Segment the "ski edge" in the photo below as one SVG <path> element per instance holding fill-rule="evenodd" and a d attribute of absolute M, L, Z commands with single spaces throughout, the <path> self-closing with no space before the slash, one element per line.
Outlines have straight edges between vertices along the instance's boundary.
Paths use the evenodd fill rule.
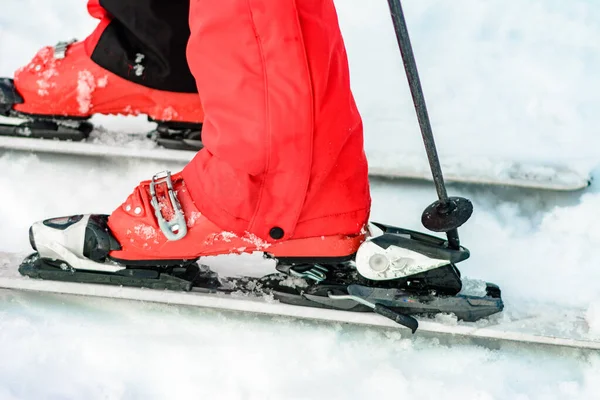
<path fill-rule="evenodd" d="M 152 148 L 147 149 L 95 143 L 77 142 L 67 142 L 56 140 L 49 140 L 25 138 L 6 136 L 0 137 L 0 148 L 17 151 L 49 153 L 53 154 L 98 157 L 119 157 L 183 163 L 187 163 L 195 156 L 195 152 L 187 152 L 176 150 Z"/>
<path fill-rule="evenodd" d="M 196 152 L 178 150 L 154 148 L 138 148 L 96 143 L 76 142 L 68 142 L 7 136 L 1 136 L 0 141 L 0 149 L 17 151 L 47 153 L 62 155 L 67 155 L 110 158 L 115 157 L 153 161 L 179 163 L 186 164 L 195 156 Z M 445 174 L 448 182 L 467 184 L 502 186 L 557 191 L 576 191 L 586 189 L 591 183 L 591 176 L 573 171 L 564 167 L 555 167 L 557 173 L 568 171 L 570 178 L 567 182 L 530 179 L 509 179 L 500 177 L 487 179 L 477 176 L 466 174 L 461 176 L 451 173 Z M 432 180 L 431 174 L 427 171 L 413 170 L 406 170 L 402 168 L 384 167 L 375 165 L 371 161 L 368 174 L 372 177 L 392 179 Z M 402 154 L 397 156 L 403 158 Z"/>
<path fill-rule="evenodd" d="M 568 171 L 574 178 L 568 182 L 551 182 L 532 179 L 525 180 L 513 179 L 486 179 L 476 176 L 471 176 L 467 174 L 459 176 L 455 174 L 449 173 L 444 174 L 445 181 L 450 183 L 483 185 L 504 186 L 519 188 L 568 192 L 583 190 L 590 186 L 592 182 L 591 176 L 587 176 Z M 433 181 L 431 174 L 426 172 L 407 172 L 399 169 L 371 166 L 369 169 L 369 175 L 373 177 L 392 179 L 403 179 Z"/>
<path fill-rule="evenodd" d="M 233 311 L 278 317 L 289 317 L 297 319 L 375 327 L 400 329 L 408 333 L 408 329 L 396 324 L 388 319 L 374 314 L 305 307 L 284 304 L 276 301 L 267 301 L 261 298 L 256 298 L 226 295 L 191 292 L 162 291 L 116 286 L 35 280 L 28 278 L 18 278 L 0 277 L 0 288 L 4 289 L 50 293 L 55 294 L 149 302 L 173 305 L 192 306 L 211 309 Z M 437 335 L 448 335 L 476 339 L 532 345 L 539 345 L 586 350 L 600 350 L 600 341 L 575 339 L 505 331 L 462 325 L 446 325 L 431 321 L 420 321 L 418 335 L 423 333 Z"/>

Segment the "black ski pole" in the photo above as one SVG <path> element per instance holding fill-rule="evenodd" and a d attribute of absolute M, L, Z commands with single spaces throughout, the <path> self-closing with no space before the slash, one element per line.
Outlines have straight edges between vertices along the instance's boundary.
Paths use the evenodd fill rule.
<path fill-rule="evenodd" d="M 439 200 L 427 207 L 422 216 L 422 223 L 427 229 L 438 232 L 446 232 L 448 239 L 449 246 L 456 249 L 460 248 L 460 243 L 457 228 L 464 224 L 470 217 L 473 211 L 472 203 L 468 199 L 460 197 L 448 197 L 430 122 L 414 56 L 400 0 L 388 0 L 395 31 L 410 89 L 430 167 Z"/>

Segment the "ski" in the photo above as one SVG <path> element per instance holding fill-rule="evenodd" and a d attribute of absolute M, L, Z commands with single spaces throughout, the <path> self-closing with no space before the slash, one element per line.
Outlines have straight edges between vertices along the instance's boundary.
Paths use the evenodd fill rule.
<path fill-rule="evenodd" d="M 592 183 L 590 173 L 583 173 L 564 165 L 550 165 L 542 163 L 480 157 L 472 157 L 467 161 L 459 158 L 447 157 L 442 162 L 445 180 L 454 183 L 513 187 L 557 191 L 575 191 L 584 189 Z M 195 152 L 185 148 L 186 143 L 172 139 L 173 147 L 179 146 L 184 149 L 154 147 L 150 149 L 145 142 L 144 146 L 128 146 L 97 143 L 85 140 L 77 141 L 45 140 L 14 136 L 0 135 L 0 151 L 14 151 L 91 157 L 132 159 L 163 162 L 183 166 L 194 157 Z M 369 175 L 376 178 L 403 179 L 422 181 L 433 181 L 427 162 L 420 155 L 410 154 L 395 154 L 392 159 L 377 152 L 367 152 L 369 163 Z M 7 121 L 8 117 L 0 116 L 0 124 Z M 152 140 L 141 138 L 143 142 Z M 15 124 L 14 118 L 9 121 Z M 168 140 L 163 138 L 163 144 Z"/>
<path fill-rule="evenodd" d="M 145 135 L 139 135 L 137 147 L 117 143 L 112 145 L 95 143 L 91 135 L 95 127 L 85 118 L 77 118 L 23 114 L 12 110 L 13 105 L 23 101 L 10 78 L 0 78 L 0 149 L 31 152 L 92 157 L 126 158 L 167 162 L 182 165 L 188 163 L 202 146 L 202 124 L 165 121 L 155 121 L 156 127 Z M 466 161 L 458 157 L 445 157 L 441 165 L 447 182 L 482 185 L 490 185 L 560 191 L 573 191 L 585 189 L 591 182 L 589 171 L 583 173 L 564 165 L 486 157 L 471 157 Z M 429 163 L 418 154 L 388 154 L 366 149 L 370 176 L 378 178 L 403 179 L 422 181 L 433 181 Z"/>
<path fill-rule="evenodd" d="M 13 290 L 55 294 L 106 298 L 179 305 L 280 317 L 288 317 L 293 319 L 318 321 L 326 323 L 339 323 L 373 328 L 392 329 L 409 332 L 406 328 L 385 317 L 374 313 L 310 307 L 284 303 L 276 299 L 271 295 L 258 289 L 257 283 L 265 278 L 247 277 L 211 278 L 214 283 L 219 279 L 222 290 L 199 288 L 190 291 L 166 289 L 159 290 L 118 285 L 33 279 L 19 274 L 18 266 L 22 259 L 18 254 L 0 253 L 0 288 Z M 526 316 L 504 322 L 501 318 L 495 322 L 492 316 L 489 321 L 452 323 L 440 322 L 434 318 L 419 318 L 419 327 L 413 337 L 447 337 L 459 340 L 470 340 L 488 345 L 514 344 L 537 345 L 587 350 L 600 350 L 600 338 L 596 340 L 586 337 L 579 329 L 575 329 L 567 336 L 555 329 L 556 321 L 533 316 Z"/>
<path fill-rule="evenodd" d="M 580 325 L 582 312 L 578 311 L 561 324 L 541 314 L 506 316 L 500 288 L 491 282 L 466 280 L 455 265 L 469 258 L 471 252 L 461 245 L 458 230 L 473 214 L 473 205 L 467 198 L 448 195 L 444 181 L 563 191 L 581 190 L 590 184 L 589 174 L 580 174 L 571 168 L 511 160 L 470 158 L 467 162 L 449 157 L 440 163 L 400 0 L 387 0 L 428 159 L 395 153 L 391 158 L 367 151 L 372 177 L 433 181 L 438 199 L 426 207 L 420 219 L 428 231 L 446 234 L 444 238 L 375 222 L 339 231 L 345 234 L 309 236 L 291 233 L 288 239 L 281 228 L 269 226 L 272 243 L 219 229 L 206 218 L 195 224 L 197 211 L 180 175 L 164 171 L 143 182 L 134 196 L 112 215 L 81 214 L 36 221 L 29 229 L 29 240 L 34 253 L 17 260 L 15 255 L 0 254 L 0 289 L 142 301 L 400 330 L 407 329 L 414 335 L 430 335 L 505 343 L 550 346 L 600 351 L 600 339 Z M 66 155 L 147 160 L 185 165 L 202 146 L 202 123 L 156 121 L 157 127 L 137 144 L 149 143 L 154 147 L 141 149 L 94 143 L 93 126 L 85 117 L 22 114 L 15 105 L 23 101 L 10 78 L 0 80 L 0 149 Z M 205 263 L 204 259 L 243 253 L 258 254 L 275 266 L 270 272 L 256 276 L 221 273 Z M 183 240 L 189 232 L 193 236 L 169 248 L 165 243 Z"/>

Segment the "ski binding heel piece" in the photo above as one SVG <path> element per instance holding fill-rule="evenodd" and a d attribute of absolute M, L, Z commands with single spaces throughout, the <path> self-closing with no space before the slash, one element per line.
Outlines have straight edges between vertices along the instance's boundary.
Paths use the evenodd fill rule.
<path fill-rule="evenodd" d="M 0 78 L 0 115 L 8 116 L 9 111 L 11 110 L 14 104 L 19 104 L 23 103 L 23 99 L 16 90 L 13 79 L 7 78 Z"/>
<path fill-rule="evenodd" d="M 187 224 L 182 209 L 174 191 L 171 175 L 170 171 L 164 171 L 154 175 L 150 183 L 151 205 L 153 206 L 159 227 L 167 239 L 171 241 L 179 240 L 185 237 L 187 233 Z M 173 219 L 168 221 L 163 217 L 158 199 L 156 195 L 156 186 L 163 183 L 166 183 L 168 195 L 174 215 Z"/>

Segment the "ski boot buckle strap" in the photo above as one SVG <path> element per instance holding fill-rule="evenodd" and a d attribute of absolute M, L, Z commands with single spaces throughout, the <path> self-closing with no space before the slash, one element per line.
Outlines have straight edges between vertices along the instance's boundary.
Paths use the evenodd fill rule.
<path fill-rule="evenodd" d="M 54 46 L 54 58 L 57 59 L 64 59 L 66 56 L 66 52 L 69 46 L 77 42 L 76 38 L 71 40 L 67 41 L 62 41 L 58 43 Z"/>
<path fill-rule="evenodd" d="M 170 171 L 163 171 L 154 175 L 150 183 L 151 205 L 153 206 L 158 224 L 161 230 L 167 239 L 167 240 L 174 241 L 179 240 L 186 236 L 187 232 L 187 227 L 185 218 L 180 204 L 177 198 L 174 190 Z M 163 217 L 158 199 L 156 195 L 156 185 L 165 183 L 167 187 L 168 195 L 174 215 L 173 219 L 168 221 Z"/>

